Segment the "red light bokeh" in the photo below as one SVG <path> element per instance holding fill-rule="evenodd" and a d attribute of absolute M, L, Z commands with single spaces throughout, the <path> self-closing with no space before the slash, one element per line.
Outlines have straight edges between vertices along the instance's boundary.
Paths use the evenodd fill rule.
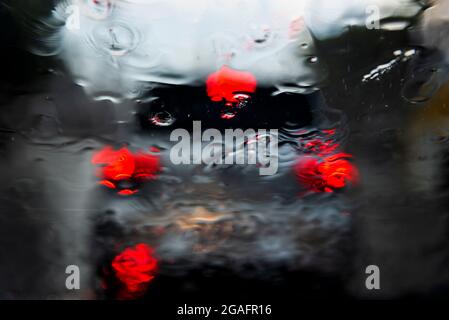
<path fill-rule="evenodd" d="M 209 76 L 206 82 L 207 93 L 211 100 L 215 102 L 219 102 L 224 101 L 230 103 L 239 103 L 239 98 L 238 93 L 253 93 L 256 91 L 257 83 L 256 78 L 249 72 L 234 70 L 227 66 L 223 66 L 221 69 Z"/>
<path fill-rule="evenodd" d="M 141 152 L 133 153 L 126 148 L 122 148 L 118 150 L 114 150 L 111 146 L 107 146 L 95 153 L 92 158 L 91 163 L 102 166 L 97 169 L 96 175 L 102 180 L 98 183 L 112 189 L 119 189 L 117 194 L 124 195 L 132 195 L 139 191 L 135 188 L 128 188 L 120 189 L 117 184 L 122 181 L 140 182 L 156 178 L 156 174 L 161 170 L 160 159 L 158 155 L 148 154 Z"/>
<path fill-rule="evenodd" d="M 321 156 L 325 155 L 330 154 L 335 151 L 339 148 L 339 144 L 338 144 L 333 141 L 327 141 L 320 139 L 314 139 L 304 144 L 305 145 L 305 149 L 310 152 L 315 153 L 316 153 Z"/>
<path fill-rule="evenodd" d="M 145 244 L 141 243 L 133 247 L 127 248 L 113 259 L 112 266 L 115 276 L 122 286 L 122 289 L 119 293 L 118 299 L 133 299 L 138 297 L 145 293 L 149 284 L 154 278 L 158 265 L 158 261 L 154 256 L 154 249 Z"/>
<path fill-rule="evenodd" d="M 308 157 L 300 160 L 295 167 L 295 172 L 301 183 L 313 192 L 333 192 L 338 189 L 342 189 L 349 184 L 356 184 L 359 178 L 359 174 L 357 169 L 348 159 L 352 157 L 351 155 L 343 153 L 339 153 L 325 158 Z"/>

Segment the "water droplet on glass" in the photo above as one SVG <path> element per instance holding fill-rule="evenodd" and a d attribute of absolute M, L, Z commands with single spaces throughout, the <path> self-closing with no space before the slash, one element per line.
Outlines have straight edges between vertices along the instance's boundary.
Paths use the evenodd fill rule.
<path fill-rule="evenodd" d="M 409 25 L 410 27 L 410 22 L 405 20 L 396 20 L 392 19 L 394 20 L 388 20 L 380 24 L 380 29 L 390 31 L 398 31 L 406 29 Z"/>
<path fill-rule="evenodd" d="M 272 32 L 269 27 L 270 26 L 263 25 L 261 26 L 252 26 L 251 28 L 250 35 L 249 35 L 251 39 L 255 46 L 260 47 L 268 45 L 271 41 L 273 37 Z"/>
<path fill-rule="evenodd" d="M 234 95 L 234 99 L 237 100 L 237 101 L 234 107 L 241 109 L 242 108 L 246 107 L 249 102 L 251 98 L 251 96 L 247 94 L 241 93 Z"/>
<path fill-rule="evenodd" d="M 115 21 L 101 26 L 94 29 L 91 40 L 94 46 L 99 49 L 108 53 L 113 56 L 122 56 L 126 54 L 135 48 L 139 42 L 139 38 L 137 32 L 133 29 L 125 24 L 121 22 Z"/>
<path fill-rule="evenodd" d="M 308 60 L 308 62 L 314 64 L 318 62 L 318 57 L 314 56 L 312 58 L 311 56 Z"/>
<path fill-rule="evenodd" d="M 231 119 L 235 117 L 239 111 L 247 106 L 250 102 L 251 97 L 249 94 L 245 93 L 236 93 L 233 97 L 232 101 L 227 101 L 224 105 L 224 107 L 221 114 L 221 118 L 224 119 Z"/>
<path fill-rule="evenodd" d="M 233 119 L 236 115 L 237 114 L 236 111 L 232 111 L 228 110 L 227 111 L 223 111 L 221 115 L 221 118 L 226 120 Z"/>
<path fill-rule="evenodd" d="M 151 123 L 157 126 L 169 126 L 173 124 L 176 120 L 172 114 L 167 111 L 160 111 L 151 114 L 149 119 Z"/>
<path fill-rule="evenodd" d="M 428 101 L 435 94 L 439 87 L 438 74 L 434 70 L 430 70 L 430 75 L 429 71 L 421 74 L 416 78 L 411 79 L 408 83 L 406 83 L 402 91 L 403 98 L 412 103 L 422 103 Z"/>
<path fill-rule="evenodd" d="M 408 50 L 404 53 L 404 57 L 410 57 L 416 54 L 416 50 L 415 49 L 412 49 Z"/>

